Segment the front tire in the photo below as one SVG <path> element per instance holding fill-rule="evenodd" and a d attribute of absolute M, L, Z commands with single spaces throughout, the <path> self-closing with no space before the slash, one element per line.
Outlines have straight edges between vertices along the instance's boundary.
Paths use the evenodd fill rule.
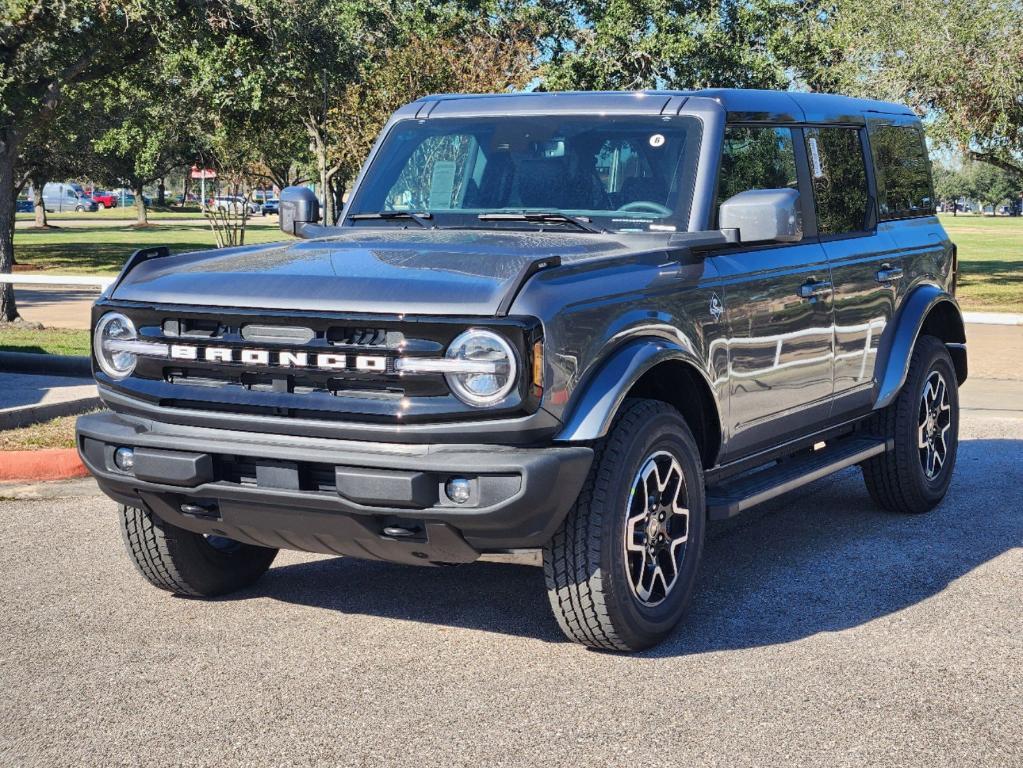
<path fill-rule="evenodd" d="M 550 605 L 561 628 L 569 639 L 597 649 L 632 651 L 645 649 L 661 641 L 681 619 L 695 583 L 704 540 L 705 510 L 703 470 L 695 440 L 681 415 L 669 405 L 659 401 L 635 399 L 626 401 L 609 434 L 596 446 L 594 462 L 578 499 L 542 555 Z"/>
<path fill-rule="evenodd" d="M 128 553 L 141 575 L 154 586 L 179 595 L 198 597 L 212 597 L 233 592 L 253 584 L 270 566 L 279 550 L 253 546 L 221 537 L 207 536 L 183 529 L 166 522 L 144 509 L 120 506 L 122 536 Z"/>
<path fill-rule="evenodd" d="M 944 498 L 951 481 L 957 455 L 959 416 L 958 386 L 954 367 L 946 347 L 938 338 L 921 335 L 914 349 L 906 381 L 896 400 L 886 408 L 874 415 L 871 426 L 876 434 L 894 442 L 892 449 L 862 464 L 863 476 L 870 496 L 881 507 L 891 512 L 918 514 L 929 511 Z"/>

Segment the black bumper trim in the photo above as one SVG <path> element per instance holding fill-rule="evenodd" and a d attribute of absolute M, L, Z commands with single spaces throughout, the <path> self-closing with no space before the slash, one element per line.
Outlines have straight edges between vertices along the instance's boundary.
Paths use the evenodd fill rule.
<path fill-rule="evenodd" d="M 149 503 L 145 499 L 162 498 L 175 510 L 196 501 L 231 509 L 233 521 L 256 538 L 261 535 L 314 541 L 317 535 L 329 533 L 338 542 L 345 538 L 329 518 L 350 518 L 376 532 L 400 517 L 428 530 L 429 524 L 442 524 L 454 530 L 476 551 L 539 546 L 549 540 L 576 499 L 592 461 L 592 449 L 585 446 L 526 448 L 485 445 L 403 445 L 288 437 L 270 439 L 262 435 L 203 428 L 162 430 L 166 425 L 106 412 L 82 417 L 78 423 L 78 446 L 84 462 L 107 494 L 121 503 Z M 177 475 L 172 482 L 154 480 L 152 464 L 145 480 L 117 469 L 111 462 L 115 447 L 143 448 L 147 456 L 209 455 L 214 468 L 212 478 L 197 477 L 193 486 Z M 373 498 L 370 506 L 314 484 L 330 474 L 323 469 L 345 472 L 352 468 L 394 472 L 396 499 Z M 242 456 L 246 461 L 293 465 L 301 482 L 298 489 L 276 479 L 271 487 L 261 486 L 257 478 L 243 481 L 228 476 L 225 468 Z M 476 494 L 465 507 L 449 502 L 439 490 L 447 476 L 467 476 L 478 482 Z M 411 473 L 430 476 L 438 495 L 419 490 L 417 499 L 427 498 L 430 506 L 415 509 L 401 481 Z M 245 508 L 276 509 L 281 514 L 263 515 L 280 529 L 261 528 L 258 514 L 245 518 Z M 185 516 L 189 526 L 204 525 L 204 533 L 217 527 L 215 519 L 194 520 Z M 339 551 L 334 545 L 312 551 Z M 427 481 L 416 480 L 421 490 L 428 487 Z"/>
<path fill-rule="evenodd" d="M 164 406 L 133 397 L 98 382 L 99 396 L 106 405 L 119 413 L 185 427 L 209 427 L 218 429 L 260 433 L 270 436 L 288 436 L 410 444 L 460 444 L 531 445 L 548 441 L 562 429 L 561 421 L 541 407 L 532 415 L 467 421 L 445 421 L 426 423 L 400 424 L 297 418 Z"/>

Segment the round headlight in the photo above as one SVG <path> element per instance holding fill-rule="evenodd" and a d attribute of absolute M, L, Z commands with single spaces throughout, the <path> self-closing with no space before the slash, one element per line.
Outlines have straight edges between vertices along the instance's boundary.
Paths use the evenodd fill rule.
<path fill-rule="evenodd" d="M 448 385 L 458 398 L 469 405 L 478 406 L 492 405 L 507 396 L 516 384 L 516 363 L 514 351 L 502 337 L 490 331 L 474 329 L 460 334 L 450 345 L 446 353 L 447 359 L 465 363 L 466 372 L 451 371 L 445 375 Z"/>
<path fill-rule="evenodd" d="M 112 378 L 121 379 L 128 377 L 136 367 L 137 357 L 135 353 L 124 349 L 126 342 L 131 342 L 137 339 L 136 329 L 129 318 L 117 312 L 111 312 L 102 316 L 96 326 L 93 336 L 93 347 L 96 360 L 102 371 Z"/>

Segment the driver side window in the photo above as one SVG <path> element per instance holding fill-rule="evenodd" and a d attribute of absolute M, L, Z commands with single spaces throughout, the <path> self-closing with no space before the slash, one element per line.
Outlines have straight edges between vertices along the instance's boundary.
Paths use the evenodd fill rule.
<path fill-rule="evenodd" d="M 715 210 L 731 197 L 747 190 L 793 188 L 798 188 L 795 154 L 792 131 L 786 128 L 729 126 L 725 130 Z"/>

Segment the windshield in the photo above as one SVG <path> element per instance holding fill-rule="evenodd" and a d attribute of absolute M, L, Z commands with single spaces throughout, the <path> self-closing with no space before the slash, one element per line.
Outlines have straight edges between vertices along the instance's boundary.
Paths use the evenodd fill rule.
<path fill-rule="evenodd" d="M 490 228 L 558 228 L 559 222 L 551 216 L 541 220 L 492 215 L 551 211 L 591 223 L 597 228 L 618 231 L 681 231 L 686 229 L 701 130 L 695 118 L 672 116 L 488 116 L 400 121 L 389 131 L 346 213 L 346 224 L 409 225 L 409 218 L 392 214 L 404 212 L 427 215 L 431 226 Z"/>

